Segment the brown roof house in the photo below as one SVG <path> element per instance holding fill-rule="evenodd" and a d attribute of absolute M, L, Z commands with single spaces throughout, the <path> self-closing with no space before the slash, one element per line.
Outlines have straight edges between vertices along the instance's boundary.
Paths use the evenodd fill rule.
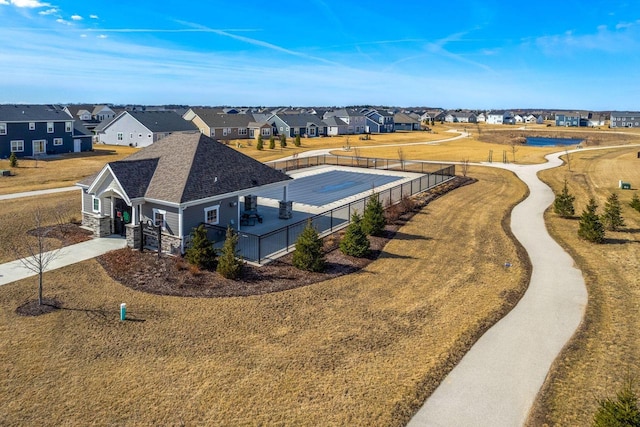
<path fill-rule="evenodd" d="M 172 253 L 184 253 L 186 240 L 193 229 L 202 223 L 224 227 L 231 226 L 239 231 L 242 217 L 247 213 L 241 209 L 240 197 L 251 195 L 256 190 L 282 188 L 285 200 L 289 176 L 199 133 L 176 133 L 160 140 L 123 160 L 109 163 L 97 174 L 78 183 L 82 190 L 82 223 L 100 237 L 117 233 L 126 238 L 130 247 L 138 247 L 141 233 L 139 223 L 160 226 L 162 251 Z"/>

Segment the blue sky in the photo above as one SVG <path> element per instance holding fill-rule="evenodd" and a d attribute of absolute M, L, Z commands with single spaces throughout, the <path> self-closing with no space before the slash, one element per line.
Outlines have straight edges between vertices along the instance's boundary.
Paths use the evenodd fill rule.
<path fill-rule="evenodd" d="M 156 1 L 0 0 L 0 103 L 66 103 L 70 102 L 146 104 L 332 106 L 372 104 L 453 108 L 555 108 L 603 110 L 640 110 L 640 1 L 578 1 L 546 2 L 463 1 L 448 3 L 400 0 L 372 2 L 343 0 L 229 1 Z"/>

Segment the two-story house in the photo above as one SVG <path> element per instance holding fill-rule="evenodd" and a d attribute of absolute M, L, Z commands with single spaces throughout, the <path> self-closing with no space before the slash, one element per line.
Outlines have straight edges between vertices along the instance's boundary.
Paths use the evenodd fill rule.
<path fill-rule="evenodd" d="M 319 117 L 313 114 L 305 113 L 278 113 L 273 115 L 266 121 L 272 125 L 275 134 L 280 135 L 285 135 L 292 138 L 298 135 L 302 137 L 314 137 L 327 135 L 327 124 L 322 121 Z"/>
<path fill-rule="evenodd" d="M 610 119 L 610 128 L 636 128 L 640 127 L 640 112 L 621 112 L 615 111 L 611 112 Z"/>
<path fill-rule="evenodd" d="M 365 109 L 361 111 L 365 115 L 366 121 L 366 133 L 390 133 L 395 131 L 394 121 L 393 114 L 387 111 L 382 110 L 370 109 Z"/>
<path fill-rule="evenodd" d="M 98 137 L 100 143 L 112 145 L 125 145 L 133 147 L 146 147 L 163 138 L 173 133 L 193 133 L 198 132 L 198 128 L 191 122 L 184 120 L 182 116 L 173 111 L 123 111 L 103 128 L 98 127 L 94 130 L 99 132 Z"/>
<path fill-rule="evenodd" d="M 0 105 L 0 158 L 8 158 L 13 151 L 19 157 L 26 157 L 50 154 L 59 154 L 92 150 L 91 140 L 84 138 L 74 138 L 74 119 L 68 114 L 62 110 L 50 105 Z"/>
<path fill-rule="evenodd" d="M 336 117 L 347 124 L 346 134 L 360 134 L 365 133 L 366 125 L 366 117 L 358 109 L 349 108 L 337 109 L 339 110 L 328 111 L 324 113 L 323 118 L 327 119 L 331 117 Z"/>

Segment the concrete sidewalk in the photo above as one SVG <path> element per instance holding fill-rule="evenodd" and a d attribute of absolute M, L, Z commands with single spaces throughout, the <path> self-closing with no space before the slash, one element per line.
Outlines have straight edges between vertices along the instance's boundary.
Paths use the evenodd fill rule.
<path fill-rule="evenodd" d="M 51 262 L 46 271 L 54 270 L 69 265 L 93 258 L 110 251 L 126 247 L 126 240 L 118 236 L 104 238 L 95 238 L 91 240 L 73 245 L 61 248 L 58 253 L 55 259 Z M 5 264 L 0 264 L 0 286 L 19 280 L 38 274 L 26 268 L 20 260 L 16 260 Z"/>
<path fill-rule="evenodd" d="M 48 189 L 40 190 L 36 190 L 27 192 L 15 193 L 0 195 L 0 200 L 7 200 L 25 197 L 29 197 L 41 195 L 72 191 L 75 190 L 80 190 L 80 187 L 74 186 L 64 187 Z"/>
<path fill-rule="evenodd" d="M 522 243 L 530 257 L 533 269 L 530 285 L 523 298 L 511 312 L 485 333 L 449 374 L 410 422 L 408 426 L 519 426 L 523 424 L 553 362 L 581 322 L 587 302 L 587 292 L 581 272 L 574 267 L 573 259 L 548 235 L 543 216 L 544 212 L 554 199 L 553 191 L 536 176 L 538 171 L 561 165 L 560 152 L 547 156 L 549 163 L 538 165 L 486 165 L 512 170 L 530 188 L 530 195 L 512 211 L 511 228 L 516 238 Z"/>

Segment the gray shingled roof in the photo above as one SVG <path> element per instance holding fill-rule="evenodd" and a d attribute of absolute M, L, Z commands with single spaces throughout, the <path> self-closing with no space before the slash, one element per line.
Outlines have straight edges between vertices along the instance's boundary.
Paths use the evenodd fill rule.
<path fill-rule="evenodd" d="M 329 126 L 348 126 L 348 124 L 338 117 L 327 117 L 329 118 L 322 120 Z"/>
<path fill-rule="evenodd" d="M 50 105 L 36 105 L 14 104 L 4 104 L 0 106 L 0 122 L 17 122 L 40 121 L 65 121 L 74 119 L 71 116 L 62 110 L 57 109 Z"/>
<path fill-rule="evenodd" d="M 321 127 L 325 126 L 322 121 L 318 116 L 311 114 L 306 113 L 290 114 L 282 113 L 278 113 L 277 116 L 289 126 L 292 127 L 307 127 L 311 123 Z"/>
<path fill-rule="evenodd" d="M 230 114 L 220 113 L 219 110 L 211 109 L 198 108 L 191 110 L 211 128 L 247 128 L 249 123 L 254 121 L 253 115 L 249 114 Z"/>
<path fill-rule="evenodd" d="M 196 131 L 199 129 L 191 122 L 184 120 L 180 115 L 173 111 L 129 111 L 128 114 L 129 114 L 141 123 L 153 133 L 160 132 Z"/>
<path fill-rule="evenodd" d="M 289 180 L 289 176 L 199 133 L 192 134 L 176 133 L 162 139 L 121 161 L 108 163 L 129 197 L 143 197 L 174 203 L 184 203 Z M 154 168 L 152 161 L 158 162 Z M 133 195 L 127 192 L 132 191 Z"/>

